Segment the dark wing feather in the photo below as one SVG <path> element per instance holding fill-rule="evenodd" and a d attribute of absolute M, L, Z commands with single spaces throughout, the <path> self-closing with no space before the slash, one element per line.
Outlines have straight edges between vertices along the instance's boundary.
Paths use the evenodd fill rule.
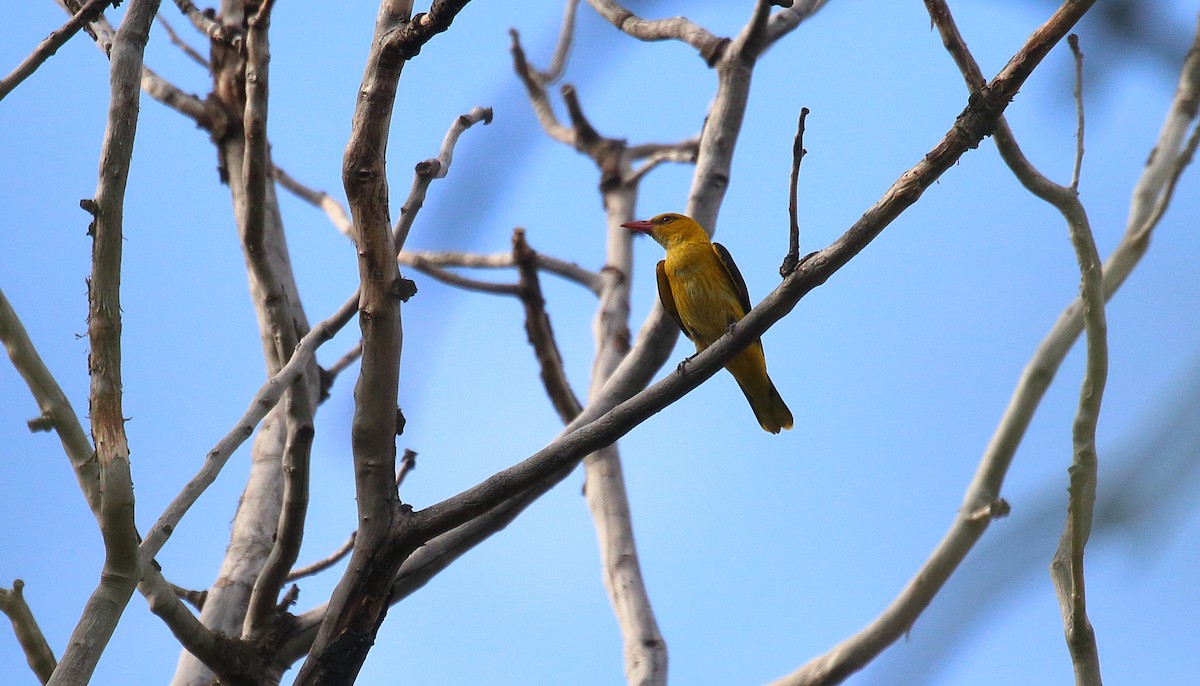
<path fill-rule="evenodd" d="M 743 278 L 731 255 L 725 247 L 719 243 L 712 243 L 713 246 L 729 275 L 738 297 L 739 301 L 743 308 L 743 314 L 752 310 L 747 287 Z"/>
<path fill-rule="evenodd" d="M 680 317 L 677 308 L 665 270 L 665 261 L 658 261 L 656 268 L 656 274 L 659 297 L 664 309 L 685 335 L 691 338 Z"/>

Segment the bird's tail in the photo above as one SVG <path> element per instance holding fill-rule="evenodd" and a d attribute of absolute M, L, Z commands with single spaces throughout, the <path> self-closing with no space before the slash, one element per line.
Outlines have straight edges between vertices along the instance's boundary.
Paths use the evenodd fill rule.
<path fill-rule="evenodd" d="M 784 429 L 791 429 L 793 425 L 793 415 L 778 392 L 765 370 L 765 361 L 758 364 L 746 354 L 749 349 L 729 363 L 727 368 L 735 378 L 748 401 L 761 427 L 768 432 L 777 433 Z"/>

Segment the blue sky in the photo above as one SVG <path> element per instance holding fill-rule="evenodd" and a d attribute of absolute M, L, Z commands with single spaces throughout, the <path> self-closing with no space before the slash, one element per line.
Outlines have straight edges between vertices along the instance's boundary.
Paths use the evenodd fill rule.
<path fill-rule="evenodd" d="M 759 684 L 785 674 L 859 629 L 886 606 L 942 537 L 1025 363 L 1079 285 L 1073 253 L 1058 213 L 1022 191 L 988 142 L 966 156 L 855 260 L 806 298 L 763 338 L 772 377 L 796 417 L 796 429 L 774 437 L 760 430 L 732 379 L 722 373 L 620 441 L 644 575 L 670 652 L 672 681 L 685 684 Z M 1110 683 L 1186 683 L 1200 668 L 1195 645 L 1200 519 L 1183 504 L 1199 485 L 1188 460 L 1200 445 L 1200 284 L 1195 277 L 1200 181 L 1190 170 L 1145 259 L 1108 308 L 1111 362 L 1099 433 L 1101 511 L 1088 557 L 1088 606 Z M 799 195 L 805 252 L 829 244 L 942 137 L 965 102 L 964 87 L 920 3 L 833 3 L 761 58 L 716 237 L 734 253 L 755 301 L 775 287 L 786 244 L 787 177 L 796 112 L 811 108 Z M 148 527 L 246 406 L 265 375 L 227 190 L 218 184 L 214 148 L 187 120 L 144 97 L 126 207 L 123 287 L 125 390 L 139 526 Z M 388 153 L 394 212 L 407 192 L 413 164 L 434 154 L 452 118 L 478 104 L 495 108 L 495 122 L 464 134 L 448 178 L 435 182 L 408 242 L 412 248 L 505 252 L 513 226 L 526 227 L 533 248 L 594 268 L 600 267 L 605 232 L 593 164 L 541 134 L 508 60 L 508 26 L 520 29 L 529 58 L 544 67 L 553 46 L 562 4 L 538 1 L 519 5 L 474 2 L 403 71 Z M 576 474 L 389 614 L 360 683 L 612 684 L 622 679 L 619 636 L 600 580 L 594 533 Z M 1061 529 L 1082 355 L 1076 349 L 1062 368 L 1018 453 L 1003 493 L 1011 506 L 911 633 L 850 683 L 1066 683 L 1072 674 L 1047 568 Z M 81 35 L 0 104 L 0 285 L 81 416 L 87 408 L 85 292 L 90 246 L 78 200 L 92 195 L 107 102 L 107 61 Z M 561 428 L 540 386 L 517 301 L 456 291 L 419 274 L 419 294 L 406 305 L 400 400 L 409 424 L 398 444 L 421 455 L 401 494 L 418 507 L 434 503 L 531 454 Z M 103 564 L 99 536 L 56 439 L 24 428 L 38 409 L 8 362 L 0 364 L 0 519 L 8 524 L 0 554 L 0 584 L 24 578 L 26 598 L 59 655 Z M 279 3 L 272 24 L 270 134 L 275 162 L 303 182 L 341 197 L 340 162 L 376 9 L 372 3 Z M 584 6 L 568 72 L 593 123 L 603 133 L 637 142 L 678 140 L 697 133 L 716 78 L 687 46 L 628 41 Z M 1081 191 L 1102 255 L 1120 240 L 1132 188 L 1161 124 L 1177 76 L 1149 57 L 1112 53 L 1093 26 L 1082 26 L 1088 128 Z M 355 525 L 349 434 L 353 373 L 345 373 L 318 414 L 311 510 L 301 562 L 325 557 Z M 1028 157 L 1053 179 L 1068 180 L 1075 146 L 1070 56 L 1064 45 L 1053 51 L 1007 112 Z M 325 318 L 353 291 L 357 278 L 353 248 L 319 212 L 284 194 L 283 212 L 302 297 L 312 322 Z M 241 450 L 157 557 L 169 580 L 204 589 L 215 577 L 249 461 Z M 96 672 L 95 683 L 163 682 L 171 676 L 178 653 L 168 632 L 135 596 Z M 959 2 L 951 6 L 986 75 L 994 74 L 1049 12 L 1042 3 Z M 582 394 L 591 368 L 593 296 L 548 276 L 542 284 L 570 378 Z M 66 16 L 49 0 L 9 8 L 0 71 L 15 65 Z M 207 76 L 154 29 L 146 63 L 189 92 L 207 93 Z M 642 186 L 639 215 L 683 209 L 690 168 L 657 169 Z M 648 17 L 685 13 L 718 34 L 734 33 L 750 5 L 642 3 Z M 662 249 L 646 239 L 637 244 L 632 325 L 639 326 L 655 299 L 652 273 Z M 0 671 L 8 684 L 35 684 L 9 631 L 0 631 Z M 323 601 L 336 579 L 330 574 L 301 582 L 300 610 Z M 1163 12 L 1185 34 L 1195 26 L 1196 3 L 1176 2 Z M 348 330 L 318 353 L 328 366 L 357 340 Z M 191 31 L 168 2 L 163 11 L 186 36 Z"/>

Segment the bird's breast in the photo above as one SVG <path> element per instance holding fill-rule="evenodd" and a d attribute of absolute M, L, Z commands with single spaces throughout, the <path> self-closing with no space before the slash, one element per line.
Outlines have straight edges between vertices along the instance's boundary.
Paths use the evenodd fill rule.
<path fill-rule="evenodd" d="M 739 320 L 744 313 L 724 268 L 710 248 L 708 256 L 697 251 L 685 254 L 674 260 L 668 258 L 665 270 L 680 319 L 691 332 L 698 349 L 703 349 L 725 333 L 729 326 Z"/>

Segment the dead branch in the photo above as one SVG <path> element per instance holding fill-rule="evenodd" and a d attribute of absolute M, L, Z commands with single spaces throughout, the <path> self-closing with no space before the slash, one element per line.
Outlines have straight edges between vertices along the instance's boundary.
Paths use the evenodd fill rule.
<path fill-rule="evenodd" d="M 697 50 L 709 66 L 713 66 L 719 59 L 729 40 L 714 35 L 685 17 L 680 16 L 667 19 L 653 20 L 642 19 L 618 3 L 611 0 L 589 0 L 589 4 L 603 17 L 621 31 L 634 38 L 644 41 L 677 40 L 687 43 Z"/>
<path fill-rule="evenodd" d="M 207 70 L 211 70 L 211 64 L 209 60 L 204 57 L 189 44 L 181 38 L 164 16 L 160 13 L 157 17 L 157 21 L 163 28 L 167 32 L 170 42 L 177 47 L 190 59 Z"/>
<path fill-rule="evenodd" d="M 444 267 L 459 267 L 489 269 L 514 268 L 516 263 L 511 252 L 487 254 L 452 252 L 418 251 L 402 251 L 397 259 L 401 265 L 409 266 L 439 278 L 438 273 L 445 274 Z M 546 271 L 583 286 L 599 296 L 600 291 L 601 275 L 572 263 L 537 252 L 535 260 L 539 270 Z"/>
<path fill-rule="evenodd" d="M 332 224 L 342 234 L 353 240 L 353 225 L 343 206 L 325 191 L 319 191 L 300 183 L 284 170 L 276 165 L 272 169 L 273 178 L 283 187 L 297 197 L 324 211 Z"/>
<path fill-rule="evenodd" d="M 1090 7 L 1090 3 L 1072 2 L 1062 8 L 1019 50 L 1007 66 L 993 80 L 987 92 L 972 101 L 941 140 L 918 164 L 901 175 L 889 191 L 835 242 L 806 261 L 729 332 L 708 349 L 692 358 L 691 363 L 609 411 L 593 402 L 567 429 L 565 434 L 523 462 L 497 474 L 458 495 L 416 513 L 417 528 L 423 535 L 440 534 L 488 510 L 509 496 L 530 487 L 581 458 L 584 454 L 608 444 L 712 375 L 745 344 L 763 334 L 769 326 L 789 312 L 803 295 L 820 285 L 870 243 L 897 216 L 920 198 L 922 192 L 989 133 L 1021 84 L 1050 49 Z"/>
<path fill-rule="evenodd" d="M 808 108 L 803 107 L 799 115 L 796 135 L 793 143 L 791 172 L 790 177 L 788 214 L 789 212 L 789 247 L 788 252 L 780 269 L 780 275 L 785 277 L 799 264 L 799 231 L 797 199 L 799 172 L 802 160 L 806 153 L 803 144 L 806 117 L 809 113 Z"/>
<path fill-rule="evenodd" d="M 835 683 L 856 670 L 903 633 L 986 528 L 987 520 L 973 522 L 967 514 L 977 512 L 996 500 L 1007 469 L 1039 403 L 1064 358 L 1083 329 L 1082 304 L 1077 298 L 1062 314 L 1024 370 L 1008 406 L 988 446 L 966 494 L 958 517 L 931 557 L 882 615 L 866 628 L 776 685 Z M 1180 78 L 1180 85 L 1157 147 L 1135 189 L 1126 234 L 1103 267 L 1105 298 L 1109 298 L 1126 278 L 1146 249 L 1148 236 L 1169 200 L 1178 176 L 1190 161 L 1198 135 L 1181 148 L 1182 139 L 1200 104 L 1200 51 L 1193 50 Z M 1064 17 L 1062 8 L 1030 40 L 1043 40 L 1050 25 Z M 1054 27 L 1054 32 L 1066 32 L 1070 27 Z"/>
<path fill-rule="evenodd" d="M 535 352 L 539 365 L 541 379 L 552 404 L 564 423 L 568 422 L 580 412 L 581 406 L 566 376 L 560 352 L 557 345 L 542 294 L 536 263 L 536 253 L 527 243 L 524 230 L 519 228 L 513 231 L 513 256 L 519 275 L 518 295 L 524 307 L 527 337 Z"/>
<path fill-rule="evenodd" d="M 49 684 L 87 683 L 142 575 L 142 563 L 137 550 L 138 536 L 134 519 L 134 499 L 122 405 L 120 282 L 123 236 L 123 207 L 137 123 L 139 86 L 143 54 L 159 0 L 132 0 L 117 34 L 112 53 L 108 123 L 102 147 L 95 197 L 80 204 L 95 218 L 88 230 L 93 239 L 92 269 L 88 292 L 88 317 L 91 427 L 99 469 L 100 505 L 98 510 L 106 557 L 99 582 L 88 601 Z"/>
<path fill-rule="evenodd" d="M 246 411 L 235 425 L 207 454 L 203 465 L 160 516 L 144 537 L 141 546 L 142 557 L 148 559 L 154 556 L 174 531 L 178 523 L 199 497 L 215 479 L 235 450 L 252 435 L 254 429 L 280 400 L 287 388 L 299 378 L 319 347 L 330 339 L 347 324 L 356 311 L 359 300 L 357 292 L 331 316 L 313 327 L 300 341 L 288 362 L 278 373 L 263 384 L 253 397 Z"/>
<path fill-rule="evenodd" d="M 295 683 L 299 686 L 321 683 L 340 683 L 348 675 L 356 674 L 368 651 L 387 606 L 390 587 L 404 559 L 417 547 L 404 535 L 409 520 L 408 509 L 402 509 L 392 477 L 395 471 L 396 402 L 402 337 L 400 309 L 400 278 L 388 213 L 388 189 L 384 155 L 398 81 L 404 65 L 435 35 L 447 29 L 467 0 L 435 0 L 427 13 L 410 18 L 413 3 L 402 0 L 384 0 L 381 6 L 343 162 L 343 180 L 356 231 L 360 280 L 360 319 L 363 347 L 351 435 L 359 522 L 358 533 L 350 564 L 334 591 L 325 617 Z"/>
<path fill-rule="evenodd" d="M 15 579 L 11 590 L 0 588 L 0 609 L 10 620 L 14 633 L 30 667 L 40 682 L 44 684 L 48 682 L 57 664 L 52 651 L 23 595 L 24 582 L 20 579 Z"/>
<path fill-rule="evenodd" d="M 412 187 L 406 200 L 402 206 L 400 215 L 393 230 L 394 250 L 397 255 L 401 252 L 417 213 L 422 206 L 429 186 L 433 179 L 445 178 L 452 161 L 453 150 L 461 134 L 476 123 L 490 124 L 492 120 L 492 108 L 474 107 L 471 111 L 458 117 L 447 132 L 437 156 L 423 161 L 416 165 Z"/>
<path fill-rule="evenodd" d="M 54 31 L 37 46 L 32 53 L 9 74 L 0 80 L 0 101 L 34 72 L 84 26 L 102 14 L 106 8 L 120 0 L 89 0 L 60 28 Z"/>
<path fill-rule="evenodd" d="M 242 37 L 231 31 L 211 17 L 209 13 L 198 9 L 190 0 L 174 0 L 177 7 L 186 16 L 196 29 L 216 43 L 228 44 L 235 49 L 240 49 Z"/>

